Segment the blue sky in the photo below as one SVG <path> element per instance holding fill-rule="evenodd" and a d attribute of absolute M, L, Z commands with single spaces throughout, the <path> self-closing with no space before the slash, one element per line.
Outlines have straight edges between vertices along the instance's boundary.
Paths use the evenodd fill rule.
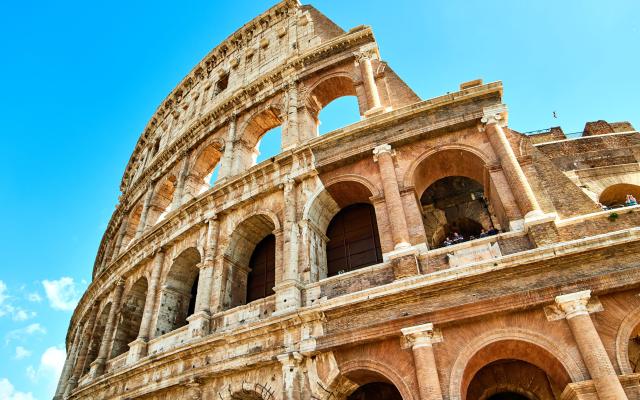
<path fill-rule="evenodd" d="M 259 0 L 169 2 L 164 0 L 95 2 L 24 0 L 0 3 L 0 81 L 5 94 L 0 97 L 0 179 L 0 204 L 4 212 L 0 232 L 0 360 L 0 399 L 50 399 L 64 354 L 62 347 L 72 308 L 89 281 L 93 261 L 102 234 L 117 201 L 119 181 L 136 140 L 159 103 L 210 49 L 254 16 L 271 6 L 273 1 Z M 487 81 L 503 80 L 511 127 L 525 132 L 562 124 L 566 132 L 579 131 L 589 119 L 628 120 L 640 127 L 638 108 L 640 49 L 640 3 L 636 0 L 577 0 L 524 2 L 503 0 L 397 1 L 368 0 L 317 0 L 313 4 L 346 29 L 363 24 L 372 25 L 384 59 L 424 99 L 457 90 L 458 83 L 480 77 Z M 353 100 L 337 100 L 321 116 L 323 132 L 357 119 Z"/>

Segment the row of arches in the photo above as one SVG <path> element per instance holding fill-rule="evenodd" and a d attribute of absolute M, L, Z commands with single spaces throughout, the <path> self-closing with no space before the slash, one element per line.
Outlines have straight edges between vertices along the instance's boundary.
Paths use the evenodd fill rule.
<path fill-rule="evenodd" d="M 163 220 L 169 212 L 212 187 L 220 177 L 221 165 L 225 150 L 221 142 L 214 141 L 198 152 L 191 162 L 186 159 L 183 171 L 171 172 L 157 182 L 146 212 L 144 196 L 131 207 L 121 232 L 123 236 L 119 247 L 124 248 L 146 229 Z M 360 120 L 365 106 L 356 94 L 354 77 L 345 73 L 339 73 L 324 78 L 311 88 L 304 102 L 306 106 L 299 117 L 298 130 L 310 132 L 300 134 L 305 138 L 311 138 Z M 224 175 L 234 175 L 243 172 L 250 167 L 273 157 L 281 152 L 287 140 L 284 136 L 288 128 L 286 114 L 279 105 L 264 107 L 253 114 L 238 128 L 238 133 L 227 146 L 231 146 L 228 163 Z M 116 240 L 114 237 L 110 252 L 104 256 L 104 264 L 118 255 L 113 255 Z M 154 154 L 158 152 L 158 140 L 150 151 Z M 320 130 L 321 119 L 326 120 L 327 125 Z"/>

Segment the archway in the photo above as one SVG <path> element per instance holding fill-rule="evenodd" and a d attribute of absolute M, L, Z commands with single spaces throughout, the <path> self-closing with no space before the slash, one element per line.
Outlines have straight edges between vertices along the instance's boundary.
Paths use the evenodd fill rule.
<path fill-rule="evenodd" d="M 390 383 L 382 382 L 371 382 L 358 387 L 353 393 L 347 396 L 347 400 L 402 400 L 402 396 L 396 387 Z"/>
<path fill-rule="evenodd" d="M 238 173 L 243 171 L 252 166 L 257 164 L 262 150 L 264 153 L 260 160 L 264 160 L 267 153 L 272 156 L 278 154 L 282 146 L 282 130 L 281 126 L 283 122 L 280 109 L 273 107 L 269 107 L 254 114 L 247 122 L 241 132 L 241 141 L 235 149 L 234 160 L 235 166 L 234 170 Z"/>
<path fill-rule="evenodd" d="M 303 233 L 306 258 L 310 265 L 308 281 L 316 281 L 330 276 L 382 262 L 382 247 L 378 229 L 376 210 L 371 203 L 374 187 L 360 178 L 348 176 L 338 180 L 331 181 L 310 200 L 303 213 L 304 226 Z"/>
<path fill-rule="evenodd" d="M 189 172 L 185 181 L 184 191 L 184 195 L 193 198 L 204 192 L 212 186 L 212 177 L 222 155 L 222 147 L 220 143 L 215 142 L 202 149 L 196 158 Z"/>
<path fill-rule="evenodd" d="M 104 333 L 108 319 L 112 304 L 108 303 L 102 310 L 101 314 L 97 318 L 94 326 L 92 335 L 84 365 L 83 373 L 89 372 L 91 363 L 96 360 L 99 354 L 100 347 L 103 339 Z"/>
<path fill-rule="evenodd" d="M 405 185 L 414 187 L 417 198 L 425 205 L 429 205 L 434 196 L 439 199 L 446 197 L 447 193 L 451 193 L 454 201 L 456 194 L 476 202 L 469 204 L 476 211 L 470 210 L 472 215 L 481 216 L 482 222 L 475 218 L 464 215 L 460 215 L 481 225 L 474 224 L 467 220 L 461 221 L 471 232 L 480 229 L 488 230 L 492 228 L 503 230 L 509 227 L 510 218 L 517 218 L 521 217 L 511 193 L 503 193 L 496 189 L 496 185 L 487 167 L 487 158 L 477 150 L 472 148 L 453 147 L 428 151 L 418 158 L 408 170 L 404 180 Z M 428 208 L 423 212 L 425 229 L 430 246 L 437 247 L 445 237 L 446 213 L 439 212 L 436 207 Z M 427 198 L 422 198 L 426 191 L 433 185 L 433 193 L 427 194 Z M 475 225 L 474 229 L 468 225 Z"/>
<path fill-rule="evenodd" d="M 361 118 L 364 112 L 357 95 L 354 82 L 352 77 L 343 73 L 338 73 L 324 78 L 318 83 L 312 87 L 304 102 L 305 106 L 304 110 L 301 116 L 303 123 L 301 127 L 305 132 L 311 132 L 313 137 L 319 134 L 320 119 L 319 117 L 322 110 L 335 100 L 349 96 L 349 100 L 340 101 L 341 105 L 348 104 L 351 110 L 353 107 L 353 99 L 356 100 L 358 113 Z"/>
<path fill-rule="evenodd" d="M 223 300 L 223 308 L 228 309 L 260 299 L 273 294 L 273 285 L 275 285 L 275 276 L 277 249 L 279 248 L 274 232 L 276 228 L 276 222 L 266 214 L 259 213 L 251 216 L 238 224 L 231 235 L 228 246 L 224 255 L 224 268 L 226 272 L 226 279 Z"/>
<path fill-rule="evenodd" d="M 192 247 L 185 250 L 175 258 L 163 285 L 161 291 L 160 304 L 156 326 L 155 337 L 160 336 L 179 328 L 188 324 L 187 318 L 192 314 L 197 294 L 197 288 L 199 271 L 198 267 L 201 261 L 201 257 L 199 251 Z"/>
<path fill-rule="evenodd" d="M 609 186 L 600 194 L 599 198 L 599 202 L 603 205 L 609 207 L 617 207 L 625 205 L 626 197 L 628 195 L 633 195 L 636 199 L 640 200 L 640 186 L 636 185 L 623 183 L 620 183 Z"/>
<path fill-rule="evenodd" d="M 562 391 L 572 380 L 565 367 L 556 356 L 544 348 L 533 343 L 521 340 L 505 339 L 491 342 L 474 353 L 468 360 L 462 372 L 461 380 L 457 381 L 456 377 L 452 377 L 452 385 L 461 384 L 460 388 L 452 386 L 452 391 L 460 391 L 462 400 L 484 400 L 496 396 L 500 398 L 515 398 L 522 396 L 530 400 L 557 399 Z"/>
<path fill-rule="evenodd" d="M 173 200 L 176 186 L 176 179 L 174 175 L 171 175 L 166 177 L 156 185 L 147 216 L 146 226 L 152 226 L 161 221 L 170 210 L 170 206 Z"/>
<path fill-rule="evenodd" d="M 111 358 L 116 357 L 128 351 L 128 345 L 136 339 L 138 335 L 144 311 L 144 307 L 147 293 L 147 282 L 146 278 L 142 277 L 132 286 L 123 303 L 118 318 L 117 328 L 112 347 Z"/>
<path fill-rule="evenodd" d="M 421 207 L 423 212 L 423 222 L 430 247 L 434 248 L 446 243 L 450 243 L 455 234 L 467 240 L 478 238 L 487 235 L 487 232 L 493 232 L 494 224 L 484 193 L 484 188 L 482 184 L 473 179 L 460 176 L 449 176 L 440 179 L 431 184 L 422 194 L 420 198 Z"/>

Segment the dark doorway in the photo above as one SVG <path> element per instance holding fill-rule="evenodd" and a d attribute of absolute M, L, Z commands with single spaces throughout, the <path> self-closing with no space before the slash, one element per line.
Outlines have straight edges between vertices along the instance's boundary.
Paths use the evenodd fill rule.
<path fill-rule="evenodd" d="M 486 400 L 529 400 L 528 398 L 520 394 L 513 392 L 500 392 L 502 393 L 497 393 L 487 398 L 489 399 Z"/>
<path fill-rule="evenodd" d="M 374 208 L 371 204 L 359 203 L 348 206 L 335 215 L 328 226 L 327 233 L 329 240 L 327 244 L 327 260 L 328 276 L 332 276 L 382 262 L 382 255 Z"/>
<path fill-rule="evenodd" d="M 273 288 L 275 285 L 275 236 L 270 234 L 257 244 L 255 249 L 251 257 L 249 265 L 250 269 L 247 280 L 247 303 L 256 300 L 261 299 L 274 294 Z"/>
<path fill-rule="evenodd" d="M 357 390 L 347 397 L 347 400 L 402 400 L 402 396 L 394 385 L 388 383 L 374 382 L 360 386 Z"/>

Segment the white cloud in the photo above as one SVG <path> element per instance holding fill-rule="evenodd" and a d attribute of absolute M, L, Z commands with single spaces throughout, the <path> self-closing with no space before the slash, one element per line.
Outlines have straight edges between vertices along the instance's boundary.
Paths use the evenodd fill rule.
<path fill-rule="evenodd" d="M 40 363 L 38 367 L 28 366 L 26 370 L 27 377 L 31 380 L 32 383 L 40 385 L 40 386 L 45 385 L 51 392 L 55 391 L 57 383 L 64 365 L 66 357 L 66 353 L 61 346 L 54 346 L 46 349 L 40 359 Z"/>
<path fill-rule="evenodd" d="M 28 293 L 27 300 L 31 302 L 40 303 L 42 300 L 42 298 L 38 293 L 34 292 L 29 294 Z"/>
<path fill-rule="evenodd" d="M 11 302 L 12 298 L 8 293 L 8 287 L 4 282 L 0 280 L 0 317 L 3 317 L 9 314 L 14 321 L 25 321 L 31 318 L 35 317 L 36 313 L 32 311 L 25 310 L 19 307 L 14 306 Z"/>
<path fill-rule="evenodd" d="M 5 340 L 6 344 L 10 343 L 13 340 L 19 339 L 20 340 L 25 341 L 29 335 L 41 334 L 43 335 L 47 333 L 46 329 L 38 323 L 33 323 L 23 328 L 13 330 L 7 333 Z"/>
<path fill-rule="evenodd" d="M 3 377 L 0 381 L 0 399 L 7 400 L 36 400 L 31 393 L 32 392 L 28 392 L 28 393 L 16 391 L 14 387 L 10 381 Z"/>
<path fill-rule="evenodd" d="M 25 348 L 21 346 L 17 346 L 15 350 L 15 354 L 14 358 L 17 360 L 20 360 L 28 357 L 32 355 L 31 351 L 30 351 Z"/>
<path fill-rule="evenodd" d="M 64 277 L 53 281 L 45 280 L 42 282 L 44 287 L 45 292 L 50 304 L 53 309 L 65 311 L 70 311 L 74 309 L 80 297 L 80 293 L 73 279 L 69 277 Z"/>

